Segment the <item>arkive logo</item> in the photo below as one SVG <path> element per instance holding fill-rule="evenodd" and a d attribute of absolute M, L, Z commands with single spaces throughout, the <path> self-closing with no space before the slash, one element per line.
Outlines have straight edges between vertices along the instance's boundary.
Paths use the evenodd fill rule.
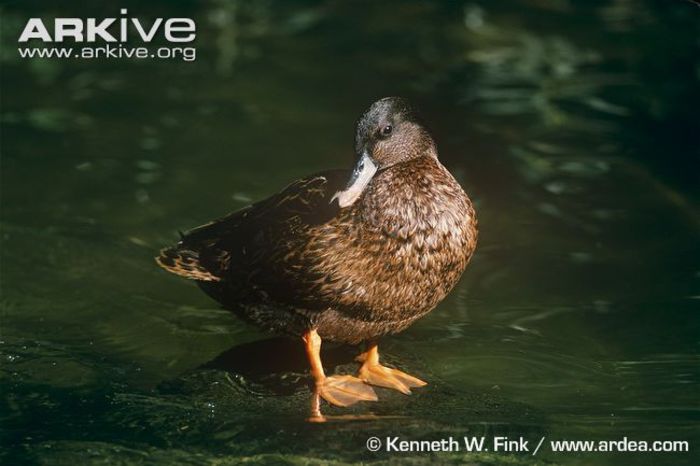
<path fill-rule="evenodd" d="M 156 18 L 150 21 L 128 16 L 128 9 L 120 9 L 121 17 L 101 18 L 84 18 L 70 17 L 54 18 L 51 28 L 40 18 L 30 18 L 25 25 L 18 39 L 19 44 L 28 45 L 40 40 L 43 44 L 62 45 L 66 43 L 85 45 L 81 47 L 21 47 L 17 50 L 23 58 L 80 58 L 84 59 L 99 58 L 180 58 L 186 61 L 195 60 L 196 51 L 194 47 L 175 46 L 152 48 L 147 47 L 156 39 L 161 39 L 170 44 L 184 44 L 193 42 L 196 37 L 196 24 L 192 18 Z M 132 44 L 140 41 L 143 46 L 127 47 L 126 42 Z M 105 45 L 101 47 L 94 45 L 98 43 Z"/>
<path fill-rule="evenodd" d="M 138 18 L 130 17 L 106 18 L 100 20 L 93 18 L 54 18 L 54 32 L 53 37 L 41 18 L 30 18 L 19 38 L 20 43 L 33 39 L 39 39 L 45 42 L 62 42 L 67 38 L 71 38 L 78 42 L 96 42 L 99 38 L 106 42 L 125 42 L 133 35 L 132 28 L 144 43 L 151 42 L 161 28 L 165 38 L 168 42 L 192 42 L 196 36 L 196 24 L 191 18 L 170 18 L 166 20 L 162 18 L 156 18 L 149 27 L 141 23 Z M 114 35 L 110 30 L 117 22 L 119 26 Z M 121 9 L 121 15 L 127 15 L 127 9 Z"/>

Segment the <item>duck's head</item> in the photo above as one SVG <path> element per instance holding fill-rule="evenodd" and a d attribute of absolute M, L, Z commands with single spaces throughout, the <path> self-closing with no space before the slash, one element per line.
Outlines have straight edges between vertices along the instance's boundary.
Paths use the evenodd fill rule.
<path fill-rule="evenodd" d="M 341 208 L 350 206 L 359 198 L 377 172 L 422 156 L 438 157 L 435 144 L 429 132 L 421 123 L 412 107 L 405 99 L 398 97 L 386 97 L 373 103 L 357 122 L 355 140 L 356 164 L 346 189 L 337 193 L 332 199 L 337 199 Z"/>

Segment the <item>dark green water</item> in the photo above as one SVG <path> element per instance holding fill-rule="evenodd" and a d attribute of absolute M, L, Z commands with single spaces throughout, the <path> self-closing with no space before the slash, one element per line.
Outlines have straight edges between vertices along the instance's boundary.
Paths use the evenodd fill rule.
<path fill-rule="evenodd" d="M 437 463 L 697 464 L 700 458 L 700 216 L 698 208 L 698 46 L 700 9 L 687 1 L 569 1 L 513 0 L 494 2 L 221 2 L 61 2 L 2 2 L 2 125 L 0 379 L 0 444 L 3 464 L 235 464 L 243 460 L 267 464 L 407 460 Z M 320 169 L 351 164 L 353 121 L 377 97 L 398 94 L 415 101 L 437 136 L 442 158 L 477 203 L 481 229 L 478 252 L 457 289 L 437 310 L 404 333 L 384 341 L 386 360 L 431 382 L 410 397 L 380 389 L 380 402 L 327 413 L 375 414 L 376 420 L 305 424 L 308 390 L 301 347 L 262 335 L 234 318 L 188 283 L 158 269 L 151 256 L 177 238 L 176 230 L 195 226 L 273 192 L 295 178 Z M 120 6 L 143 18 L 186 16 L 197 20 L 197 61 L 159 60 L 20 60 L 15 41 L 28 17 L 116 17 Z M 482 435 L 554 440 L 687 440 L 691 452 L 674 454 L 556 454 L 544 446 L 538 456 L 498 454 L 392 454 L 367 452 L 364 441 L 370 436 L 398 435 L 411 440 Z M 338 371 L 353 371 L 351 350 L 340 348 L 326 355 Z"/>

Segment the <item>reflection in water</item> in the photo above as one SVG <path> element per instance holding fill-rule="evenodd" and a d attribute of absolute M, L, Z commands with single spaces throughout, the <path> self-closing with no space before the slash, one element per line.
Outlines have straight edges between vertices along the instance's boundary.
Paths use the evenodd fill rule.
<path fill-rule="evenodd" d="M 29 16 L 106 16 L 102 4 L 48 6 L 30 2 L 5 4 L 0 31 L 3 97 L 0 378 L 0 421 L 8 464 L 90 462 L 212 463 L 231 456 L 260 462 L 365 461 L 385 459 L 363 450 L 368 434 L 424 439 L 469 435 L 499 435 L 580 439 L 698 440 L 698 313 L 697 106 L 697 8 L 688 2 L 597 0 L 593 2 L 510 0 L 503 2 L 195 2 L 152 2 L 130 6 L 142 16 L 192 16 L 198 23 L 197 62 L 77 62 L 19 59 L 14 49 L 17 33 Z M 417 102 L 431 122 L 445 162 L 476 197 L 482 240 L 471 267 L 446 303 L 402 335 L 385 340 L 387 362 L 411 369 L 431 384 L 410 396 L 379 389 L 380 402 L 328 413 L 365 419 L 322 426 L 303 423 L 309 394 L 302 348 L 295 340 L 266 339 L 199 293 L 157 269 L 151 258 L 160 245 L 171 243 L 181 225 L 195 225 L 238 208 L 313 170 L 351 164 L 351 135 L 347 122 L 376 97 L 399 94 Z M 336 347 L 328 353 L 329 370 L 353 374 L 355 348 Z M 494 464 L 503 459 L 486 455 L 444 456 L 445 461 Z M 663 457 L 663 462 L 695 464 L 689 455 Z M 592 456 L 585 461 L 615 464 L 619 457 Z M 651 457 L 628 455 L 625 462 L 649 462 Z M 528 456 L 507 459 L 528 464 Z M 556 462 L 577 459 L 545 456 Z"/>

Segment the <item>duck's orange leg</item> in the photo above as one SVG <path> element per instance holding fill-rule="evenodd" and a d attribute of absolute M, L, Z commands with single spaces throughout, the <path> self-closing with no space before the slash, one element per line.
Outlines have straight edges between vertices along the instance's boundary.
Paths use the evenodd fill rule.
<path fill-rule="evenodd" d="M 351 405 L 359 401 L 376 401 L 377 397 L 373 389 L 358 378 L 346 375 L 325 376 L 320 356 L 321 338 L 315 330 L 311 330 L 303 335 L 307 354 L 315 386 L 311 406 L 311 420 L 324 420 L 320 410 L 320 397 L 332 404 L 343 407 Z"/>
<path fill-rule="evenodd" d="M 363 363 L 359 372 L 359 378 L 370 384 L 387 388 L 395 389 L 407 395 L 411 393 L 411 388 L 420 387 L 427 385 L 427 383 L 417 378 L 398 370 L 382 366 L 379 362 L 379 356 L 377 342 L 370 342 L 367 350 L 355 359 Z"/>

